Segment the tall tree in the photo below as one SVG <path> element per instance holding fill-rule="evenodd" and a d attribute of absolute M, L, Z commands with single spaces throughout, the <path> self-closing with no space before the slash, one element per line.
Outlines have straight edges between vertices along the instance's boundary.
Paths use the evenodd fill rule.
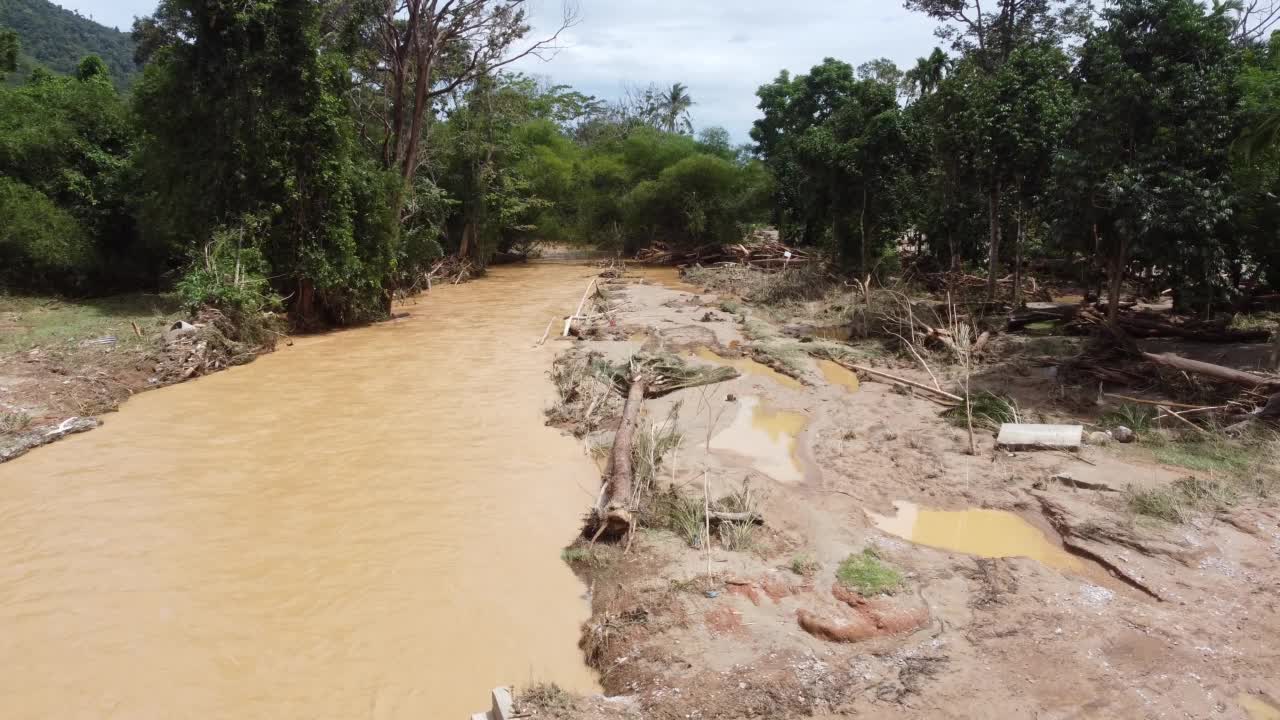
<path fill-rule="evenodd" d="M 1110 321 L 1116 320 L 1120 288 L 1130 258 L 1135 256 L 1159 268 L 1175 291 L 1175 301 L 1184 306 L 1196 295 L 1208 304 L 1222 276 L 1221 236 L 1231 212 L 1228 146 L 1234 136 L 1238 56 L 1221 13 L 1209 12 L 1195 0 L 1117 0 L 1103 12 L 1103 26 L 1086 41 L 1076 74 L 1081 110 L 1072 132 L 1072 150 L 1063 160 L 1060 187 L 1075 194 L 1090 211 L 1107 265 Z"/>
<path fill-rule="evenodd" d="M 146 229 L 198 256 L 207 241 L 229 227 L 239 232 L 240 243 L 265 255 L 278 290 L 292 297 L 296 314 L 302 321 L 356 322 L 385 315 L 389 306 L 384 287 L 396 258 L 395 186 L 357 152 L 346 100 L 351 84 L 348 57 L 321 44 L 321 6 L 309 0 L 163 0 L 156 16 L 169 22 L 172 30 L 154 53 L 134 97 L 145 136 L 140 163 L 146 181 L 142 215 Z"/>
<path fill-rule="evenodd" d="M 692 133 L 692 121 L 688 112 L 695 103 L 689 93 L 686 85 L 678 82 L 673 83 L 671 87 L 662 93 L 660 113 L 664 129 L 668 132 L 683 132 Z"/>
<path fill-rule="evenodd" d="M 364 80 L 382 92 L 388 104 L 377 113 L 383 125 L 383 166 L 397 171 L 409 185 L 422 165 L 422 143 L 435 101 L 476 80 L 524 57 L 537 56 L 554 49 L 559 34 L 576 21 L 576 8 L 565 4 L 561 26 L 542 39 L 518 45 L 531 29 L 527 20 L 527 0 L 385 0 L 374 22 L 374 33 L 380 45 L 380 53 L 373 65 L 366 70 Z"/>
<path fill-rule="evenodd" d="M 19 51 L 19 40 L 16 32 L 8 29 L 0 28 L 0 80 L 3 80 L 6 75 L 16 70 Z"/>

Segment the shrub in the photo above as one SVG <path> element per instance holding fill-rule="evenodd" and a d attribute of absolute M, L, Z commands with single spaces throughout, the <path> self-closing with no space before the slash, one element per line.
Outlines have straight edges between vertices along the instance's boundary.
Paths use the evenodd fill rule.
<path fill-rule="evenodd" d="M 230 320 L 235 329 L 235 340 L 257 344 L 267 341 L 271 331 L 265 314 L 280 310 L 283 301 L 272 290 L 267 277 L 268 265 L 262 253 L 255 245 L 255 232 L 261 224 L 256 218 L 246 217 L 240 226 L 220 228 L 179 281 L 176 288 L 185 306 L 193 313 L 206 306 L 217 308 Z"/>
<path fill-rule="evenodd" d="M 37 190 L 7 178 L 0 178 L 0 281 L 11 287 L 38 289 L 49 287 L 62 290 L 72 289 L 81 282 L 92 264 L 93 252 L 83 228 L 75 218 Z"/>

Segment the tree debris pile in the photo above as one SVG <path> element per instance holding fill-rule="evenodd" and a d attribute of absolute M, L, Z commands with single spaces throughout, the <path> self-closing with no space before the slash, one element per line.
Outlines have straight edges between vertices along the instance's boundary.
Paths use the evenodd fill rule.
<path fill-rule="evenodd" d="M 275 347 L 275 334 L 268 329 L 264 334 L 264 343 L 257 345 L 231 339 L 240 336 L 240 330 L 221 312 L 213 308 L 203 308 L 188 332 L 171 332 L 165 336 L 156 352 L 154 370 L 157 384 L 170 384 L 249 362 L 263 352 L 269 351 Z"/>
<path fill-rule="evenodd" d="M 572 349 L 557 357 L 549 374 L 557 390 L 557 402 L 546 411 L 548 425 L 571 432 L 575 437 L 582 438 L 616 419 L 620 414 L 622 401 L 613 390 L 609 375 L 610 369 L 600 353 Z"/>
<path fill-rule="evenodd" d="M 939 294 L 949 294 L 956 298 L 985 296 L 989 283 L 986 277 L 953 270 L 944 272 L 922 273 L 920 277 L 924 285 L 929 291 Z M 1049 287 L 1041 284 L 1033 276 L 1024 276 L 1016 280 L 1022 285 L 1021 299 L 1052 302 L 1052 294 Z M 995 280 L 997 298 L 1011 299 L 1014 294 L 1015 278 L 1012 274 Z"/>
<path fill-rule="evenodd" d="M 679 390 L 731 380 L 740 375 L 735 369 L 723 367 L 693 367 L 673 355 L 636 353 L 624 364 L 605 364 L 596 366 L 616 393 L 626 398 L 619 426 L 610 452 L 599 499 L 587 523 L 587 531 L 595 538 L 605 537 L 617 539 L 634 531 L 633 517 L 639 502 L 636 494 L 634 450 L 641 412 L 645 399 L 660 397 Z"/>
<path fill-rule="evenodd" d="M 766 271 L 777 271 L 820 261 L 819 256 L 811 251 L 801 250 L 781 243 L 777 230 L 763 229 L 754 231 L 739 243 L 720 245 L 706 245 L 690 249 L 678 249 L 658 240 L 636 253 L 635 259 L 641 263 L 663 265 L 734 264 Z"/>

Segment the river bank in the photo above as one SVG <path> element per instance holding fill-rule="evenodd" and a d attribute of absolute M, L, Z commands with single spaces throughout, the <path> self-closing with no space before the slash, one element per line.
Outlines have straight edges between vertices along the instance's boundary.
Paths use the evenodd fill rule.
<path fill-rule="evenodd" d="M 1145 429 L 1136 445 L 1087 446 L 1076 453 L 997 450 L 992 430 L 979 427 L 974 455 L 966 433 L 925 396 L 823 363 L 812 349 L 835 341 L 844 357 L 926 385 L 932 381 L 915 363 L 872 342 L 839 343 L 832 319 L 847 315 L 829 300 L 776 310 L 669 280 L 625 277 L 604 282 L 608 311 L 563 355 L 621 360 L 638 351 L 676 353 L 692 364 L 734 365 L 742 376 L 732 382 L 679 392 L 645 404 L 649 436 L 672 448 L 654 474 L 659 494 L 629 546 L 577 541 L 564 556 L 592 588 L 592 619 L 583 627 L 582 648 L 612 699 L 575 697 L 540 687 L 528 703 L 547 718 L 993 717 L 1218 717 L 1240 720 L 1272 717 L 1280 699 L 1280 655 L 1269 639 L 1280 633 L 1280 515 L 1275 504 L 1275 446 L 1262 441 L 1247 455 L 1226 455 L 1181 438 Z M 975 374 L 975 386 L 1015 395 L 1026 422 L 1100 423 L 1095 388 L 1063 385 L 1010 352 Z M 764 525 L 705 533 L 703 509 L 748 494 Z M 1137 501 L 1208 489 L 1222 494 L 1214 503 L 1190 503 L 1169 521 L 1136 511 Z M 612 442 L 616 406 L 581 424 L 554 417 L 597 455 Z M 953 384 L 955 369 L 934 367 L 944 385 Z"/>
<path fill-rule="evenodd" d="M 172 385 L 249 362 L 276 347 L 275 335 L 264 345 L 248 345 L 231 340 L 236 331 L 225 318 L 211 309 L 194 316 L 183 312 L 175 295 L 135 294 L 78 301 L 44 297 L 0 297 L 0 463 L 15 459 L 32 449 L 102 425 L 99 416 L 116 411 L 124 401 L 139 393 Z"/>

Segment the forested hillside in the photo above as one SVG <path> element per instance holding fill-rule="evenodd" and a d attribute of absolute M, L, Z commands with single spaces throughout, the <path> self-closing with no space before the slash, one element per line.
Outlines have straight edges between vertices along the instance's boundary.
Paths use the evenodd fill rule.
<path fill-rule="evenodd" d="M 70 10 L 64 9 L 47 0 L 0 0 L 0 26 L 16 31 L 21 36 L 23 53 L 31 61 L 59 73 L 73 74 L 78 63 L 87 55 L 97 55 L 104 60 L 117 84 L 127 88 L 137 71 L 133 60 L 134 44 L 129 33 L 103 26 Z"/>

